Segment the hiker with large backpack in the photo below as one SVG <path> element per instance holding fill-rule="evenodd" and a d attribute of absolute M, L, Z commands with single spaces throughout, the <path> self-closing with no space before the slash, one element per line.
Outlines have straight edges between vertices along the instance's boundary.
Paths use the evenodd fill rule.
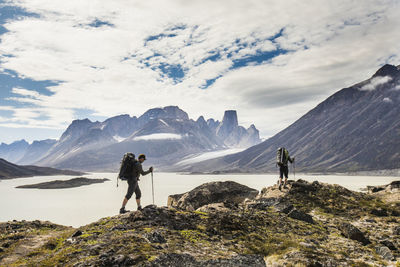
<path fill-rule="evenodd" d="M 279 190 L 281 190 L 282 186 L 282 180 L 284 175 L 285 177 L 285 179 L 283 188 L 287 189 L 287 182 L 289 170 L 288 166 L 288 162 L 292 163 L 293 165 L 295 158 L 293 157 L 292 159 L 289 155 L 289 153 L 287 149 L 283 147 L 282 147 L 278 149 L 277 152 L 276 162 L 279 167 L 280 176 L 279 177 Z"/>
<path fill-rule="evenodd" d="M 146 157 L 144 154 L 140 154 L 137 161 L 132 153 L 126 153 L 123 158 L 121 164 L 120 171 L 118 177 L 122 180 L 127 180 L 128 184 L 128 189 L 122 204 L 122 206 L 119 212 L 121 214 L 128 212 L 125 208 L 127 203 L 132 196 L 134 191 L 136 196 L 137 209 L 140 210 L 142 209 L 140 200 L 141 196 L 141 192 L 138 183 L 140 175 L 146 175 L 153 172 L 153 167 L 150 167 L 148 171 L 143 171 L 142 164 L 146 159 Z M 118 187 L 118 181 L 117 184 Z"/>

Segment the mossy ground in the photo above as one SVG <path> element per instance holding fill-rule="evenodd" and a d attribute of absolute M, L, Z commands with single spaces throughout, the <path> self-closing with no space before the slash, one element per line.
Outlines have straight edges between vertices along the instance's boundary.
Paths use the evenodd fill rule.
<path fill-rule="evenodd" d="M 293 219 L 271 207 L 263 209 L 252 209 L 241 206 L 234 208 L 228 212 L 200 212 L 180 211 L 164 207 L 160 208 L 150 207 L 140 211 L 117 216 L 104 218 L 94 223 L 79 228 L 81 235 L 71 238 L 76 229 L 54 225 L 49 223 L 13 222 L 0 224 L 0 247 L 4 250 L 0 254 L 0 265 L 65 266 L 105 266 L 115 263 L 120 255 L 129 258 L 131 264 L 149 266 L 162 254 L 175 253 L 179 254 L 187 253 L 199 260 L 230 258 L 239 254 L 256 254 L 265 257 L 266 262 L 273 262 L 281 266 L 308 266 L 318 263 L 334 262 L 338 266 L 384 266 L 389 264 L 374 250 L 382 239 L 389 239 L 400 249 L 399 237 L 393 235 L 393 229 L 400 224 L 400 218 L 391 214 L 391 206 L 374 197 L 329 186 L 323 186 L 316 192 L 286 194 L 285 199 L 293 203 L 296 208 L 312 215 L 315 223 L 311 224 L 300 220 Z M 358 241 L 348 239 L 342 235 L 337 226 L 344 222 L 349 222 L 356 226 L 371 240 L 371 244 L 364 246 Z M 26 249 L 25 254 L 18 257 L 18 249 L 36 237 L 45 237 L 35 246 Z M 378 208 L 388 210 L 388 216 L 381 217 L 373 215 L 371 211 Z M 151 241 L 149 236 L 155 233 L 163 237 L 166 242 Z M 394 251 L 396 258 L 400 255 Z"/>

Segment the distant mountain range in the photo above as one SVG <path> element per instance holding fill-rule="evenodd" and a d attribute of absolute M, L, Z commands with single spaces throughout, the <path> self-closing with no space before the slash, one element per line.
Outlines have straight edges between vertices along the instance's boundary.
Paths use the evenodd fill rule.
<path fill-rule="evenodd" d="M 22 166 L 13 164 L 1 158 L 0 159 L 0 180 L 3 179 L 19 178 L 24 177 L 37 176 L 60 175 L 82 175 L 82 173 L 80 172 L 65 170 L 61 170 L 50 168 L 45 167 L 29 166 Z"/>
<path fill-rule="evenodd" d="M 400 168 L 400 66 L 384 65 L 369 79 L 339 91 L 328 98 L 291 125 L 271 138 L 242 152 L 203 162 L 181 169 L 186 171 L 245 172 L 267 172 L 276 170 L 275 163 L 276 152 L 279 147 L 284 146 L 289 150 L 290 154 L 296 157 L 296 171 L 335 172 L 341 172 L 392 169 Z"/>
<path fill-rule="evenodd" d="M 190 119 L 187 113 L 175 106 L 150 109 L 138 118 L 127 115 L 122 115 L 110 118 L 102 122 L 93 122 L 88 119 L 73 121 L 58 141 L 52 140 L 35 141 L 30 145 L 24 140 L 13 143 L 9 145 L 4 144 L 0 145 L 0 156 L 8 160 L 19 163 L 70 169 L 91 171 L 100 170 L 117 170 L 123 154 L 130 151 L 136 154 L 145 153 L 148 157 L 149 163 L 156 164 L 160 167 L 164 165 L 170 165 L 179 161 L 183 158 L 193 154 L 241 147 L 245 148 L 261 143 L 259 132 L 253 124 L 247 129 L 239 125 L 236 111 L 232 110 L 226 111 L 221 122 L 213 119 L 205 120 L 203 116 L 199 117 L 196 121 Z"/>

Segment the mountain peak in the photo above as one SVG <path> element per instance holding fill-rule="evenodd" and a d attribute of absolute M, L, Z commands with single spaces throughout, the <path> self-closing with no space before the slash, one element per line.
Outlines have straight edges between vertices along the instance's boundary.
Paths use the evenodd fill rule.
<path fill-rule="evenodd" d="M 238 125 L 237 111 L 235 110 L 226 110 L 224 114 L 224 115 L 222 123 L 228 124 L 232 126 L 233 127 L 237 127 Z"/>
<path fill-rule="evenodd" d="M 400 72 L 399 68 L 393 65 L 387 64 L 386 64 L 380 68 L 372 77 L 383 76 L 389 76 L 394 77 L 400 74 Z"/>
<path fill-rule="evenodd" d="M 207 123 L 204 118 L 203 116 L 200 116 L 197 120 L 198 123 L 203 123 L 207 124 Z"/>
<path fill-rule="evenodd" d="M 93 123 L 87 118 L 83 119 L 77 119 L 72 121 L 71 125 L 83 125 Z"/>
<path fill-rule="evenodd" d="M 167 106 L 163 108 L 154 108 L 147 111 L 141 116 L 140 115 L 139 120 L 146 121 L 153 119 L 166 118 L 170 118 L 188 120 L 189 118 L 188 114 L 177 106 Z"/>

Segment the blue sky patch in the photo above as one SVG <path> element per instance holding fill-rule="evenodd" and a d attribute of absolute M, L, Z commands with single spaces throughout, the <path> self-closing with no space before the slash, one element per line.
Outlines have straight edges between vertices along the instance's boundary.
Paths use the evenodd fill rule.
<path fill-rule="evenodd" d="M 103 21 L 97 18 L 91 23 L 87 25 L 91 27 L 97 28 L 104 27 L 102 26 L 114 27 L 114 24 L 111 23 L 107 21 Z"/>
<path fill-rule="evenodd" d="M 257 54 L 239 59 L 235 60 L 233 60 L 233 65 L 230 69 L 234 69 L 251 65 L 258 65 L 267 62 L 275 57 L 280 55 L 285 54 L 289 51 L 287 50 L 278 49 L 278 50 L 262 52 L 258 52 Z"/>
<path fill-rule="evenodd" d="M 108 117 L 92 115 L 96 112 L 93 110 L 85 108 L 80 108 L 82 109 L 74 109 L 74 115 L 75 119 L 81 119 L 90 118 L 90 119 L 92 122 L 97 121 L 103 121 L 107 119 Z"/>
<path fill-rule="evenodd" d="M 184 71 L 181 65 L 177 64 L 176 65 L 163 63 L 161 64 L 160 64 L 159 68 L 162 72 L 164 74 L 168 77 L 173 79 L 175 82 L 179 82 L 185 76 Z"/>
<path fill-rule="evenodd" d="M 6 100 L 6 98 L 13 97 L 19 96 L 11 92 L 13 88 L 17 87 L 22 88 L 29 90 L 35 91 L 43 95 L 49 96 L 54 94 L 46 88 L 49 87 L 58 85 L 58 82 L 50 81 L 37 81 L 27 78 L 22 78 L 17 75 L 17 73 L 11 70 L 4 70 L 0 75 L 0 105 L 12 105 L 18 107 L 26 107 L 27 104 L 17 102 L 19 101 Z"/>
<path fill-rule="evenodd" d="M 19 7 L 14 6 L 10 6 L 4 3 L 4 1 L 0 1 L 0 25 L 1 23 L 0 30 L 0 34 L 3 34 L 7 32 L 7 29 L 3 26 L 7 21 L 11 20 L 15 20 L 22 19 L 25 17 L 40 17 L 39 15 L 34 13 L 28 12 L 24 9 Z"/>

